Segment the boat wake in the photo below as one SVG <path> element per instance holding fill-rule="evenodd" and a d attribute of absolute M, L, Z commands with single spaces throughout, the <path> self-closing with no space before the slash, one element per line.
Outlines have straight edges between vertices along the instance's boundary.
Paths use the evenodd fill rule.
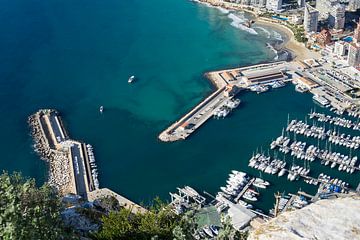
<path fill-rule="evenodd" d="M 231 12 L 228 16 L 228 18 L 230 18 L 232 20 L 231 25 L 234 27 L 247 32 L 251 34 L 255 35 L 259 34 L 254 30 L 256 29 L 249 28 L 244 25 L 244 23 L 248 20 L 246 19 L 247 18 L 243 19 L 236 15 L 232 13 Z"/>

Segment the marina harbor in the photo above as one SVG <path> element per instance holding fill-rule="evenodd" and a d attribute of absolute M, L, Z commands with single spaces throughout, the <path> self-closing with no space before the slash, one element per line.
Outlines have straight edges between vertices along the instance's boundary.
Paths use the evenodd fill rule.
<path fill-rule="evenodd" d="M 271 88 L 279 88 L 285 86 L 286 81 L 290 81 L 289 77 L 288 64 L 285 62 L 277 62 L 273 63 L 261 64 L 251 66 L 219 71 L 210 72 L 205 74 L 208 79 L 213 83 L 217 90 L 200 103 L 188 113 L 165 130 L 159 135 L 159 140 L 166 142 L 171 142 L 186 139 L 209 119 L 212 117 L 219 118 L 223 118 L 229 115 L 231 111 L 238 107 L 241 103 L 241 100 L 235 98 L 238 93 L 246 89 L 255 92 L 259 94 L 267 91 Z"/>
<path fill-rule="evenodd" d="M 296 61 L 286 62 L 282 61 L 211 72 L 204 74 L 213 84 L 217 90 L 196 106 L 188 113 L 165 130 L 159 136 L 160 141 L 171 142 L 186 139 L 209 119 L 214 116 L 217 119 L 226 117 L 241 104 L 241 100 L 236 98 L 237 94 L 246 90 L 254 92 L 258 94 L 266 92 L 271 89 L 284 87 L 287 82 L 291 81 L 295 86 L 295 90 L 302 93 L 309 92 L 313 94 L 313 100 L 322 107 L 327 107 L 336 114 L 342 114 L 346 112 L 349 116 L 360 117 L 360 101 L 356 93 L 360 88 L 360 84 L 356 81 L 352 81 L 352 76 L 347 67 L 333 69 L 329 62 L 323 59 L 310 59 L 302 61 Z M 351 124 L 359 124 L 359 122 Z"/>
<path fill-rule="evenodd" d="M 180 214 L 192 209 L 199 211 L 209 211 L 214 208 L 216 212 L 211 211 L 213 220 L 203 226 L 200 226 L 195 234 L 202 238 L 216 236 L 218 227 L 215 222 L 223 215 L 228 216 L 233 227 L 241 231 L 245 231 L 251 226 L 256 226 L 260 223 L 264 223 L 286 211 L 300 209 L 321 199 L 328 199 L 351 195 L 358 194 L 360 189 L 360 183 L 355 181 L 348 182 L 346 175 L 358 176 L 360 168 L 358 160 L 358 152 L 360 137 L 356 135 L 356 129 L 357 123 L 347 118 L 330 115 L 312 110 L 305 116 L 305 120 L 292 119 L 288 116 L 287 124 L 283 129 L 280 136 L 271 141 L 268 149 L 255 150 L 248 162 L 249 170 L 233 170 L 229 173 L 225 183 L 214 196 L 204 191 L 202 195 L 190 186 L 186 186 L 182 188 L 177 188 L 178 193 L 170 193 L 171 199 L 170 205 L 176 214 Z M 273 208 L 264 210 L 257 202 L 261 200 L 266 191 L 273 192 Z M 284 191 L 278 183 L 286 181 L 294 185 L 287 193 L 274 192 L 274 188 Z M 297 182 L 302 182 L 317 191 L 306 192 L 300 188 L 296 189 Z M 271 181 L 274 177 L 278 179 L 276 183 Z M 332 175 L 337 170 L 340 174 Z M 320 173 L 318 167 L 323 166 Z M 272 199 L 266 199 L 267 203 Z"/>

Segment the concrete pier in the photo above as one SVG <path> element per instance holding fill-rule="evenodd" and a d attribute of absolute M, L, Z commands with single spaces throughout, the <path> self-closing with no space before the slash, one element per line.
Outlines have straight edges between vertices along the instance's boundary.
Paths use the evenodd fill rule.
<path fill-rule="evenodd" d="M 135 211 L 146 211 L 145 209 L 134 203 L 122 196 L 108 189 L 99 189 L 97 175 L 97 170 L 91 146 L 79 141 L 71 140 L 68 135 L 65 129 L 60 116 L 56 110 L 50 109 L 42 109 L 29 117 L 29 124 L 32 130 L 32 134 L 35 144 L 35 149 L 42 159 L 46 160 L 49 164 L 49 184 L 56 188 L 61 196 L 69 194 L 76 194 L 90 201 L 94 200 L 98 197 L 109 196 L 113 196 L 119 201 L 120 205 L 130 208 Z"/>
<path fill-rule="evenodd" d="M 213 116 L 215 112 L 225 105 L 225 103 L 233 98 L 237 93 L 254 85 L 265 84 L 280 80 L 284 81 L 288 79 L 285 73 L 287 71 L 288 67 L 286 62 L 276 62 L 274 63 L 261 64 L 250 66 L 211 72 L 206 73 L 205 75 L 214 85 L 217 89 L 213 93 L 197 105 L 192 110 L 170 126 L 159 135 L 159 140 L 166 142 L 171 142 L 185 139 L 188 137 L 207 121 L 209 118 Z"/>
<path fill-rule="evenodd" d="M 254 183 L 255 179 L 256 178 L 252 178 L 246 185 L 238 195 L 235 199 L 235 202 L 238 202 L 240 199 L 252 184 Z"/>

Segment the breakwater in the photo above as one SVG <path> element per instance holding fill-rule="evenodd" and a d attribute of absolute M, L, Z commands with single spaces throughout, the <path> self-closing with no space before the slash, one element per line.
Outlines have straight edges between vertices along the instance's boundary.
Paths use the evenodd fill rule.
<path fill-rule="evenodd" d="M 112 196 L 116 198 L 121 206 L 129 208 L 133 211 L 145 211 L 147 210 L 124 197 L 106 188 L 100 188 L 97 169 L 93 147 L 89 144 L 71 139 L 65 129 L 59 113 L 53 109 L 42 109 L 37 112 L 28 118 L 28 122 L 31 129 L 31 134 L 34 140 L 34 148 L 41 158 L 49 163 L 49 176 L 48 183 L 56 189 L 61 196 L 69 194 L 76 194 L 90 201 L 92 201 L 100 197 Z"/>
<path fill-rule="evenodd" d="M 46 160 L 49 164 L 49 184 L 55 187 L 62 196 L 70 193 L 77 194 L 85 198 L 87 197 L 87 193 L 99 188 L 98 173 L 92 146 L 79 141 L 70 139 L 65 129 L 60 116 L 56 110 L 50 109 L 43 109 L 30 116 L 28 120 L 31 128 L 31 133 L 35 142 L 34 146 L 35 150 L 43 160 Z"/>
<path fill-rule="evenodd" d="M 51 130 L 49 117 L 52 115 L 58 125 L 58 126 L 62 126 L 60 118 L 55 110 L 46 109 L 40 110 L 28 118 L 28 122 L 31 128 L 31 134 L 34 140 L 34 150 L 38 153 L 41 158 L 49 163 L 49 178 L 48 180 L 49 184 L 57 189 L 60 195 L 65 195 L 68 193 L 76 193 L 76 189 L 75 189 L 72 171 L 72 166 L 71 160 L 69 157 L 69 152 L 63 148 L 59 148 L 54 140 L 54 132 Z M 68 138 L 67 134 L 62 130 L 62 135 L 64 139 Z"/>

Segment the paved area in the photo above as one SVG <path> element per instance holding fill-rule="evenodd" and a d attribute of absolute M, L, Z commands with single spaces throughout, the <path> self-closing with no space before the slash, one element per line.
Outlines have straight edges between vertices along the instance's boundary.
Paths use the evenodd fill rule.
<path fill-rule="evenodd" d="M 74 172 L 77 194 L 85 198 L 86 198 L 87 192 L 86 175 L 84 163 L 80 149 L 80 144 L 74 144 L 71 148 L 71 154 Z"/>
<path fill-rule="evenodd" d="M 112 196 L 116 198 L 119 202 L 121 206 L 132 210 L 134 212 L 146 212 L 147 210 L 141 206 L 120 195 L 114 192 L 107 188 L 101 188 L 88 193 L 88 199 L 89 201 L 93 201 L 98 198 L 109 196 Z"/>

